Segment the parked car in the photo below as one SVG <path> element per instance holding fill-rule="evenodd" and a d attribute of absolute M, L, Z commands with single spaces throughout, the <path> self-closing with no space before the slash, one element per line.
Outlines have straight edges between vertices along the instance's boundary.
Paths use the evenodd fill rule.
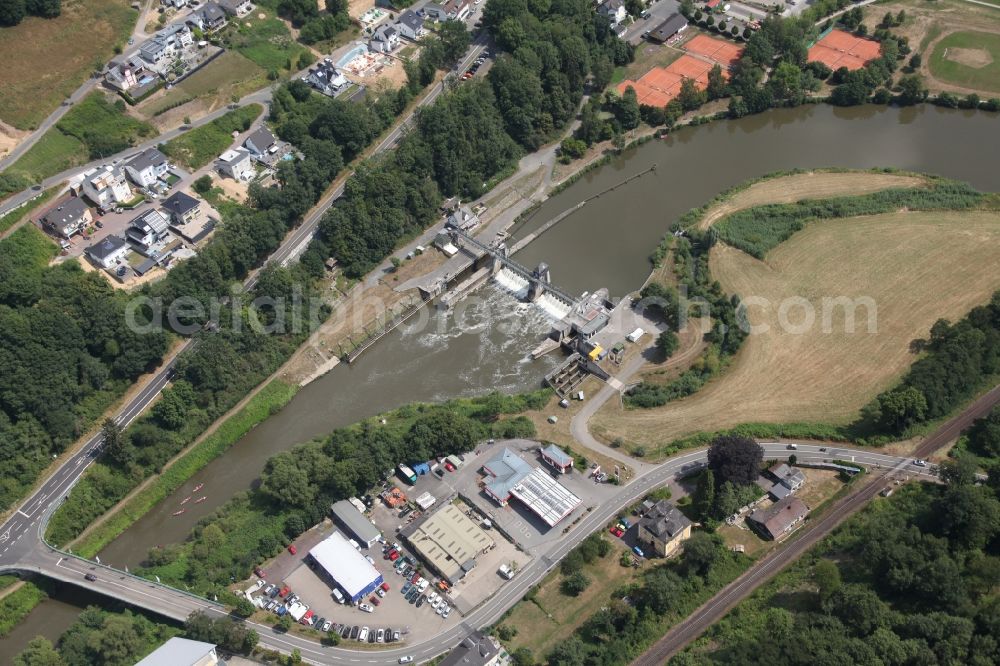
<path fill-rule="evenodd" d="M 359 635 L 360 627 L 354 625 L 351 629 L 350 634 L 350 638 L 353 639 L 357 639 Z"/>
<path fill-rule="evenodd" d="M 385 634 L 384 629 L 380 628 L 377 631 L 376 638 L 376 642 L 381 643 L 383 643 Z"/>
<path fill-rule="evenodd" d="M 406 598 L 409 603 L 415 603 L 415 602 L 419 596 L 419 590 L 415 587 L 410 590 L 411 591 L 407 594 Z"/>
<path fill-rule="evenodd" d="M 437 614 L 444 617 L 445 613 L 450 612 L 450 606 L 447 604 L 442 602 L 440 606 L 436 610 Z"/>
<path fill-rule="evenodd" d="M 341 632 L 341 636 L 343 639 L 347 639 L 350 637 L 351 633 L 352 627 L 346 625 L 342 628 Z"/>
<path fill-rule="evenodd" d="M 392 561 L 396 561 L 400 556 L 399 552 L 395 550 L 391 550 L 389 556 L 389 560 Z"/>
<path fill-rule="evenodd" d="M 289 545 L 288 548 L 288 552 L 293 555 L 297 555 L 297 550 L 295 546 L 293 545 Z"/>
<path fill-rule="evenodd" d="M 381 602 L 381 601 L 378 596 L 374 595 L 372 595 L 369 599 L 370 602 L 375 606 L 379 606 Z"/>
<path fill-rule="evenodd" d="M 279 605 L 276 609 L 276 614 L 280 617 L 281 617 L 287 613 L 287 607 L 283 605 Z"/>
<path fill-rule="evenodd" d="M 361 611 L 369 613 L 373 613 L 374 612 L 374 608 L 367 604 L 363 603 L 358 606 Z"/>
<path fill-rule="evenodd" d="M 408 583 L 405 583 L 401 588 L 400 590 L 401 594 L 405 597 L 412 587 L 412 584 Z"/>
<path fill-rule="evenodd" d="M 418 608 L 422 606 L 426 601 L 427 600 L 427 596 L 426 595 L 422 595 L 417 599 L 416 603 L 416 607 Z"/>
<path fill-rule="evenodd" d="M 387 592 L 391 589 L 389 584 L 385 582 L 384 582 L 380 585 L 381 589 Z"/>
<path fill-rule="evenodd" d="M 447 619 L 450 613 L 450 606 L 446 605 L 445 605 L 441 614 L 442 619 Z"/>
<path fill-rule="evenodd" d="M 328 620 L 323 621 L 322 629 L 320 629 L 324 632 L 329 632 L 331 629 L 333 625 L 331 624 L 333 623 Z"/>
<path fill-rule="evenodd" d="M 361 629 L 357 637 L 358 641 L 362 642 L 366 641 L 369 634 L 369 627 L 365 626 L 361 628 Z"/>
<path fill-rule="evenodd" d="M 369 633 L 368 638 L 368 643 L 373 644 L 375 643 L 376 636 L 376 632 L 373 628 Z"/>
<path fill-rule="evenodd" d="M 394 633 L 392 627 L 385 627 L 385 642 L 391 642 L 395 639 L 393 637 Z"/>
<path fill-rule="evenodd" d="M 386 594 L 385 590 L 381 588 L 376 589 L 376 594 L 377 594 L 379 598 L 384 598 Z"/>
<path fill-rule="evenodd" d="M 393 642 L 397 642 L 401 640 L 401 632 L 398 630 L 394 630 L 393 633 Z"/>

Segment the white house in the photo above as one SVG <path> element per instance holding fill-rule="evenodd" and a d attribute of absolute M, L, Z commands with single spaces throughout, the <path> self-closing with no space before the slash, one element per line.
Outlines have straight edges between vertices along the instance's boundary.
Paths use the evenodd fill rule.
<path fill-rule="evenodd" d="M 256 175 L 249 152 L 242 148 L 232 150 L 228 150 L 221 155 L 217 162 L 217 166 L 220 173 L 227 175 L 236 180 L 243 181 L 249 181 Z"/>
<path fill-rule="evenodd" d="M 227 23 L 227 15 L 224 9 L 220 5 L 215 2 L 209 2 L 203 6 L 200 12 L 191 14 L 188 18 L 188 22 L 193 24 L 204 31 L 209 32 L 215 31 L 224 27 Z"/>
<path fill-rule="evenodd" d="M 124 239 L 114 235 L 108 235 L 103 239 L 90 247 L 86 248 L 85 252 L 90 259 L 96 264 L 108 270 L 124 259 L 131 249 Z"/>
<path fill-rule="evenodd" d="M 598 13 L 607 18 L 613 27 L 623 22 L 627 16 L 624 0 L 607 0 L 598 7 Z"/>
<path fill-rule="evenodd" d="M 326 58 L 315 67 L 309 70 L 308 74 L 303 79 L 316 90 L 321 93 L 328 96 L 333 96 L 349 83 L 348 79 L 341 73 L 337 71 L 330 58 Z"/>
<path fill-rule="evenodd" d="M 162 61 L 175 58 L 183 48 L 193 43 L 193 33 L 186 24 L 173 25 L 160 31 L 152 38 L 148 40 L 140 46 L 139 52 L 143 59 L 154 65 L 158 64 Z"/>
<path fill-rule="evenodd" d="M 220 663 L 214 644 L 177 637 L 173 637 L 134 666 L 214 666 Z"/>
<path fill-rule="evenodd" d="M 173 7 L 176 9 L 182 8 L 187 5 L 187 0 L 161 0 L 163 5 L 169 7 Z"/>
<path fill-rule="evenodd" d="M 369 42 L 369 47 L 373 52 L 384 53 L 389 53 L 399 46 L 399 33 L 394 27 L 384 24 L 376 29 Z"/>
<path fill-rule="evenodd" d="M 438 21 L 453 20 L 463 21 L 468 17 L 473 6 L 469 0 L 446 0 L 448 1 L 440 4 L 433 2 L 428 3 L 424 8 L 425 15 Z"/>
<path fill-rule="evenodd" d="M 394 26 L 401 37 L 415 41 L 420 39 L 426 34 L 426 30 L 423 25 L 423 18 L 418 15 L 412 10 L 408 9 L 401 14 Z"/>
<path fill-rule="evenodd" d="M 236 17 L 242 16 L 252 11 L 254 7 L 250 0 L 217 0 L 218 3 L 227 14 Z"/>
<path fill-rule="evenodd" d="M 138 86 L 141 80 L 148 76 L 156 76 L 148 71 L 142 59 L 135 57 L 127 61 L 111 65 L 105 77 L 105 81 L 110 85 L 118 90 L 127 91 Z"/>
<path fill-rule="evenodd" d="M 246 138 L 243 144 L 253 155 L 258 156 L 267 153 L 270 148 L 276 144 L 275 136 L 265 127 L 261 126 Z"/>
<path fill-rule="evenodd" d="M 103 208 L 131 200 L 134 196 L 122 171 L 119 167 L 104 166 L 98 169 L 96 173 L 86 178 L 82 184 L 82 192 L 90 201 Z"/>
<path fill-rule="evenodd" d="M 126 238 L 131 243 L 142 253 L 148 253 L 154 245 L 166 238 L 168 234 L 168 220 L 161 212 L 155 209 L 150 209 L 133 219 L 126 231 Z"/>
<path fill-rule="evenodd" d="M 125 170 L 132 181 L 142 187 L 149 187 L 166 174 L 169 168 L 169 164 L 165 155 L 155 148 L 148 148 L 125 163 Z"/>
<path fill-rule="evenodd" d="M 43 226 L 53 233 L 68 239 L 89 225 L 93 220 L 91 211 L 82 198 L 73 197 L 50 209 L 41 219 Z"/>

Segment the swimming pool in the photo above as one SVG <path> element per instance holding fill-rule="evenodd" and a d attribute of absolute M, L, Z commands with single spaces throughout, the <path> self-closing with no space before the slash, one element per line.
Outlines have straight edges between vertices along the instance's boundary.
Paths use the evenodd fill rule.
<path fill-rule="evenodd" d="M 364 44 L 358 44 L 337 61 L 337 69 L 343 69 L 355 58 L 368 52 L 368 46 Z"/>

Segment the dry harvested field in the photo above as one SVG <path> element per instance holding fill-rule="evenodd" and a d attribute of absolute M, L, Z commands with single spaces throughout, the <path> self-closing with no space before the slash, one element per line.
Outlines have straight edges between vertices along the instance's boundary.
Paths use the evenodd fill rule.
<path fill-rule="evenodd" d="M 908 346 L 914 338 L 925 337 L 932 323 L 941 317 L 957 320 L 1000 286 L 1000 279 L 989 267 L 1000 265 L 1000 212 L 906 212 L 813 223 L 771 251 L 763 262 L 728 246 L 718 245 L 711 257 L 711 270 L 726 291 L 765 299 L 772 307 L 753 306 L 748 310 L 752 326 L 770 325 L 770 330 L 750 335 L 729 368 L 692 397 L 654 409 L 626 411 L 612 401 L 596 415 L 593 429 L 609 439 L 618 436 L 639 444 L 655 446 L 689 433 L 721 429 L 748 422 L 802 422 L 847 423 L 876 394 L 891 385 L 915 359 Z M 876 332 L 868 333 L 866 308 L 860 306 L 854 333 L 846 333 L 844 308 L 834 308 L 828 332 L 823 332 L 822 298 L 871 298 L 877 314 Z M 815 323 L 801 332 L 779 326 L 779 304 L 789 298 L 805 298 L 815 309 Z M 803 324 L 803 307 L 791 307 L 785 320 L 793 326 Z"/>
<path fill-rule="evenodd" d="M 923 176 L 866 172 L 809 172 L 759 182 L 735 194 L 707 211 L 699 223 L 698 228 L 707 228 L 724 217 L 739 210 L 760 205 L 797 202 L 802 200 L 867 194 L 890 188 L 915 187 L 927 182 Z"/>
<path fill-rule="evenodd" d="M 114 55 L 113 49 L 116 44 L 123 44 L 135 21 L 136 12 L 121 0 L 63 0 L 61 16 L 53 19 L 26 17 L 18 26 L 0 29 L 0 119 L 20 129 L 33 129 L 85 80 L 97 65 L 101 66 Z"/>

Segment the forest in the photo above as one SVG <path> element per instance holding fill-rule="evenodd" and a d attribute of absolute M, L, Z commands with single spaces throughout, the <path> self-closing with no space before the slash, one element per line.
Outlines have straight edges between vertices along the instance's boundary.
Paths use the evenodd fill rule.
<path fill-rule="evenodd" d="M 162 330 L 143 336 L 124 325 L 128 296 L 115 290 L 97 274 L 85 272 L 74 262 L 48 266 L 55 253 L 55 246 L 32 226 L 26 226 L 0 242 L 0 506 L 11 507 L 31 485 L 52 460 L 92 425 L 99 416 L 139 376 L 156 365 L 167 350 L 168 338 Z"/>

